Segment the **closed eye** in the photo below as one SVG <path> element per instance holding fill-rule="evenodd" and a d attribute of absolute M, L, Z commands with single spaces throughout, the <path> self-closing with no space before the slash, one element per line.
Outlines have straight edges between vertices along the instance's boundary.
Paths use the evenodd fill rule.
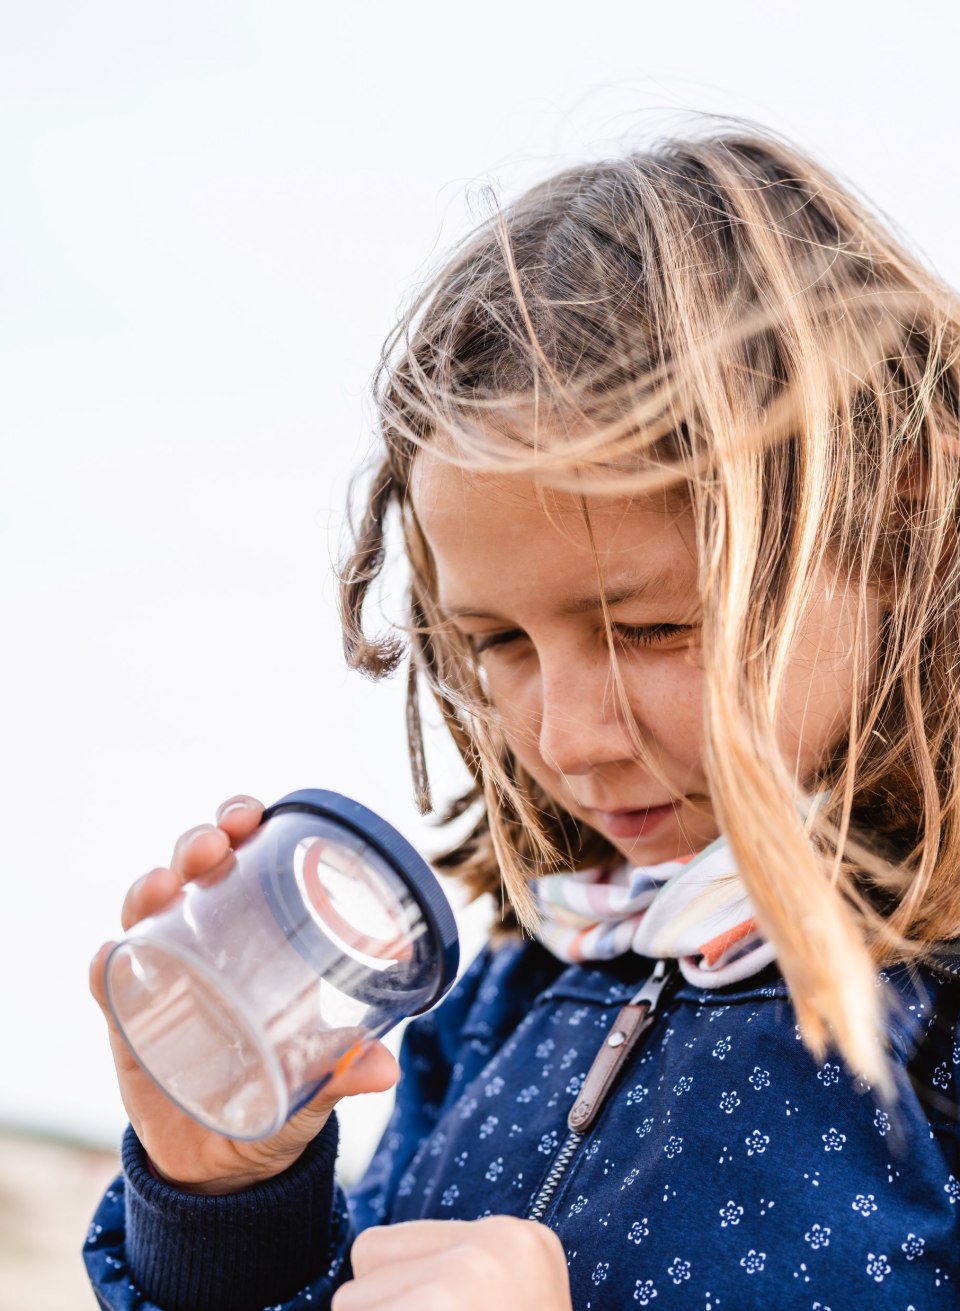
<path fill-rule="evenodd" d="M 657 644 L 691 631 L 692 625 L 673 624 L 666 623 L 657 625 L 637 626 L 617 624 L 613 625 L 613 635 L 618 642 L 625 645 L 644 646 Z"/>
<path fill-rule="evenodd" d="M 651 646 L 692 631 L 692 625 L 662 623 L 662 624 L 641 626 L 616 624 L 612 627 L 613 635 L 618 644 L 625 646 Z M 473 636 L 470 639 L 475 654 L 479 655 L 492 649 L 505 646 L 523 637 L 523 630 L 506 630 L 502 632 Z"/>
<path fill-rule="evenodd" d="M 523 636 L 522 630 L 508 630 L 503 632 L 479 636 L 473 636 L 469 639 L 476 655 L 496 647 L 505 645 Z"/>

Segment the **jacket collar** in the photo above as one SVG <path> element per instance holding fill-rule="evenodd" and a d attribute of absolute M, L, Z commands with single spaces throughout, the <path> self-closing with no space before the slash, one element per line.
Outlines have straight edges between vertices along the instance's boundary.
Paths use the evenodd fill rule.
<path fill-rule="evenodd" d="M 655 962 L 630 952 L 613 960 L 567 965 L 555 958 L 536 940 L 512 941 L 490 951 L 490 963 L 460 1031 L 463 1038 L 490 1041 L 511 1032 L 536 1002 L 571 1001 L 607 1008 L 624 1006 L 652 973 Z M 887 1030 L 894 1053 L 904 1062 L 910 1058 L 930 1026 L 938 983 L 926 970 L 903 966 L 880 971 L 878 982 L 887 992 Z M 790 997 L 787 986 L 775 963 L 749 979 L 722 988 L 703 990 L 684 981 L 671 992 L 674 1000 L 705 1007 L 771 1000 L 782 1002 Z"/>

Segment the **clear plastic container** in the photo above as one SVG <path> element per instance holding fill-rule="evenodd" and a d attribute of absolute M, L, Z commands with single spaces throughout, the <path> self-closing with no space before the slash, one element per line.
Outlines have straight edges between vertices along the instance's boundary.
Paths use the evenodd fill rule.
<path fill-rule="evenodd" d="M 239 1139 L 261 1139 L 272 1134 L 361 1051 L 364 1043 L 437 1002 L 456 976 L 459 954 L 454 916 L 432 872 L 404 838 L 364 806 L 334 793 L 307 789 L 290 795 L 265 812 L 260 828 L 213 873 L 186 885 L 175 901 L 161 913 L 140 921 L 112 951 L 106 965 L 106 994 L 111 1011 L 140 1064 L 164 1092 L 195 1120 L 222 1134 Z"/>

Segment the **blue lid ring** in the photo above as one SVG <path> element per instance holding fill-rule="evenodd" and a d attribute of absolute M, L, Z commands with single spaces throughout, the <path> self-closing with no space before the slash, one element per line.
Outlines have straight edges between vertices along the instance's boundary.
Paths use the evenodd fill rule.
<path fill-rule="evenodd" d="M 263 812 L 261 825 L 277 814 L 289 811 L 308 812 L 332 820 L 356 834 L 383 858 L 409 888 L 437 945 L 440 968 L 435 989 L 426 1001 L 409 1014 L 416 1015 L 430 1009 L 444 994 L 455 979 L 459 963 L 459 942 L 456 924 L 452 911 L 435 875 L 419 853 L 401 834 L 381 817 L 358 802 L 334 792 L 320 789 L 302 789 L 286 795 Z"/>

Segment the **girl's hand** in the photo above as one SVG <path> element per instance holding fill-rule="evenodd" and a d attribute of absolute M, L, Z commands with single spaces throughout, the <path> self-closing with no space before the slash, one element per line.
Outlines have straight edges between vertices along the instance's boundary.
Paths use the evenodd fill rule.
<path fill-rule="evenodd" d="M 372 1043 L 350 1067 L 330 1083 L 271 1139 L 254 1142 L 235 1141 L 199 1126 L 162 1093 L 143 1071 L 111 1018 L 104 994 L 104 965 L 113 943 L 106 943 L 91 962 L 90 988 L 106 1019 L 123 1102 L 134 1129 L 159 1175 L 176 1186 L 200 1193 L 229 1193 L 272 1177 L 290 1166 L 319 1132 L 339 1099 L 348 1095 L 388 1089 L 397 1081 L 399 1071 L 393 1055 L 378 1042 Z M 176 843 L 169 868 L 155 868 L 131 886 L 120 914 L 124 932 L 142 919 L 161 910 L 187 882 L 214 869 L 257 828 L 264 807 L 250 797 L 238 796 L 220 805 L 216 825 L 202 825 L 183 834 Z"/>
<path fill-rule="evenodd" d="M 560 1241 L 550 1229 L 538 1223 L 507 1216 L 496 1216 L 474 1221 L 416 1221 L 363 1230 L 350 1251 L 355 1279 L 341 1287 L 333 1298 L 332 1311 L 497 1311 L 572 1311 L 566 1257 Z"/>

